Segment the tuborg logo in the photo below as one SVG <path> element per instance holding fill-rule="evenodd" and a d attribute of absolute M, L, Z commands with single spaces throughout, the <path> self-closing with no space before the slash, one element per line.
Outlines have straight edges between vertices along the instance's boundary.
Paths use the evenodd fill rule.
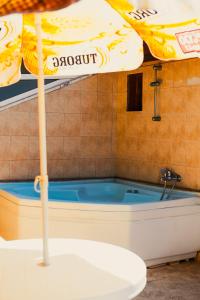
<path fill-rule="evenodd" d="M 66 56 L 56 57 L 52 57 L 52 63 L 54 67 L 64 67 L 77 65 L 88 64 L 96 64 L 97 62 L 97 53 L 93 53 L 89 54 L 85 54 L 73 56 Z"/>
<path fill-rule="evenodd" d="M 154 15 L 159 14 L 157 13 L 159 12 L 154 9 L 138 9 L 134 11 L 128 12 L 128 16 L 134 18 L 136 20 L 141 20 L 151 16 Z"/>

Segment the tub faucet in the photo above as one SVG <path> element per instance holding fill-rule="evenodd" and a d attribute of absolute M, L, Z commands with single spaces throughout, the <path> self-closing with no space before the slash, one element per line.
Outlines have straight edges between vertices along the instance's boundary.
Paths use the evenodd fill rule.
<path fill-rule="evenodd" d="M 180 182 L 182 179 L 182 177 L 174 171 L 172 169 L 164 168 L 160 170 L 161 176 L 161 181 L 163 182 L 167 181 L 171 181 Z"/>
<path fill-rule="evenodd" d="M 170 199 L 169 198 L 176 184 L 176 182 L 180 182 L 182 179 L 182 177 L 174 171 L 171 169 L 166 168 L 162 168 L 160 171 L 161 177 L 161 182 L 164 182 L 164 185 L 162 194 L 160 198 L 160 200 L 164 200 L 163 199 L 166 193 L 167 186 L 167 182 L 172 182 L 172 186 L 171 187 L 167 193 L 167 195 L 166 199 Z"/>

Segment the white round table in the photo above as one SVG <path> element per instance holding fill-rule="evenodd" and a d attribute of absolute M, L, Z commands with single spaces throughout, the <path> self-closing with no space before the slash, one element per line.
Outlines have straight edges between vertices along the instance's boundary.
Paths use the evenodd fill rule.
<path fill-rule="evenodd" d="M 42 240 L 24 240 L 0 242 L 0 300 L 76 300 L 80 299 L 89 300 L 125 300 L 132 299 L 142 291 L 146 283 L 146 267 L 143 261 L 135 254 L 123 248 L 104 243 L 84 240 L 62 239 L 49 239 L 50 265 L 46 267 L 40 265 L 41 259 Z"/>

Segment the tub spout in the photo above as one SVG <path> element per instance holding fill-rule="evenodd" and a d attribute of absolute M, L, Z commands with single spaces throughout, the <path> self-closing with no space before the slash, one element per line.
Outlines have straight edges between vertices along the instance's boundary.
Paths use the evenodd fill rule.
<path fill-rule="evenodd" d="M 171 187 L 167 193 L 166 199 L 170 199 L 169 198 L 177 182 L 180 182 L 182 179 L 181 175 L 177 174 L 176 172 L 171 169 L 165 168 L 164 168 L 160 170 L 161 178 L 161 182 L 164 182 L 164 186 L 162 194 L 160 198 L 160 200 L 163 200 L 166 193 L 167 186 L 167 182 L 171 182 Z"/>
<path fill-rule="evenodd" d="M 161 181 L 163 182 L 168 181 L 166 182 L 170 181 L 173 181 L 180 182 L 182 179 L 181 175 L 177 174 L 176 172 L 171 169 L 165 168 L 164 168 L 160 170 L 161 176 Z"/>

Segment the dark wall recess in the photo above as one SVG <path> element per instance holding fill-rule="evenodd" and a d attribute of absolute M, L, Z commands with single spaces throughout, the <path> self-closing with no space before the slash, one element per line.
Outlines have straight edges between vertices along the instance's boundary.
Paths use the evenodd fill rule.
<path fill-rule="evenodd" d="M 142 73 L 138 73 L 136 74 L 132 74 L 128 75 L 127 82 L 127 111 L 142 111 L 142 98 L 143 80 L 143 75 Z"/>

